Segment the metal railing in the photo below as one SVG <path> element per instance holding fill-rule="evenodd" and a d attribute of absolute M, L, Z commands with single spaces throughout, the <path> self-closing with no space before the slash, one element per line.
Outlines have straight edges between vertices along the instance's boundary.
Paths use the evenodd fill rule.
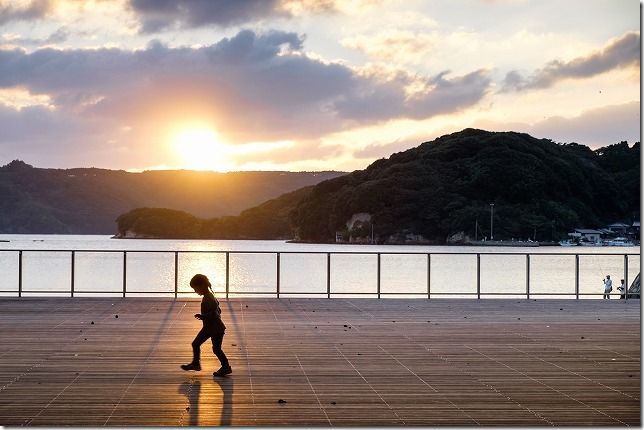
<path fill-rule="evenodd" d="M 203 251 L 133 250 L 128 251 L 120 250 L 30 250 L 5 249 L 0 251 L 0 255 L 9 252 L 17 253 L 18 263 L 17 273 L 18 281 L 18 290 L 1 289 L 5 284 L 0 285 L 0 293 L 16 293 L 20 298 L 26 293 L 48 294 L 69 294 L 73 297 L 77 294 L 116 294 L 125 297 L 129 294 L 172 294 L 175 298 L 183 294 L 192 294 L 193 291 L 179 291 L 179 255 L 184 254 L 224 254 L 225 260 L 225 296 L 236 295 L 273 295 L 278 298 L 282 295 L 324 295 L 328 298 L 341 295 L 370 295 L 379 298 L 386 296 L 422 295 L 429 299 L 433 296 L 449 295 L 472 296 L 479 299 L 483 296 L 524 296 L 528 299 L 532 296 L 573 296 L 578 299 L 582 296 L 603 295 L 602 293 L 580 293 L 580 256 L 604 256 L 619 257 L 623 258 L 623 277 L 627 290 L 629 286 L 629 265 L 630 257 L 640 257 L 640 253 L 553 253 L 463 252 L 366 252 L 280 251 L 225 251 L 211 250 Z M 122 254 L 122 287 L 120 291 L 77 291 L 75 283 L 76 277 L 76 253 Z M 26 290 L 23 280 L 23 256 L 27 253 L 65 253 L 70 255 L 70 290 Z M 154 254 L 161 253 L 174 255 L 174 290 L 128 291 L 128 254 L 142 254 Z M 268 254 L 275 255 L 275 291 L 230 291 L 230 256 L 237 254 Z M 416 255 L 426 256 L 426 292 L 421 294 L 417 292 L 385 292 L 381 290 L 382 274 L 382 257 L 386 255 Z M 326 289 L 324 293 L 309 291 L 283 291 L 281 287 L 282 271 L 281 256 L 292 254 L 303 255 L 307 254 L 326 255 Z M 440 292 L 432 291 L 432 255 L 465 255 L 476 256 L 476 292 Z M 520 293 L 506 292 L 482 291 L 481 268 L 481 255 L 508 255 L 525 257 L 525 291 Z M 333 291 L 332 286 L 332 255 L 371 255 L 376 257 L 376 291 Z M 536 256 L 559 256 L 574 257 L 574 272 L 575 286 L 574 293 L 548 293 L 531 291 L 531 259 Z M 627 293 L 624 298 L 630 298 Z"/>

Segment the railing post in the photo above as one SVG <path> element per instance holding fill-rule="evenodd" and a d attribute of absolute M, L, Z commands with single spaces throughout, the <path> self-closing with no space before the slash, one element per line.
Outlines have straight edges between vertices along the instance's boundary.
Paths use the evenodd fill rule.
<path fill-rule="evenodd" d="M 18 282 L 18 297 L 22 297 L 22 287 L 23 259 L 23 250 L 19 251 L 19 259 Z"/>
<path fill-rule="evenodd" d="M 327 298 L 330 298 L 331 290 L 331 271 L 330 273 L 331 267 L 331 253 L 327 253 Z"/>
<path fill-rule="evenodd" d="M 381 297 L 381 254 L 377 252 L 377 298 L 380 299 Z"/>
<path fill-rule="evenodd" d="M 477 253 L 477 298 L 480 299 L 481 289 L 481 276 L 480 257 L 480 253 Z"/>
<path fill-rule="evenodd" d="M 628 299 L 628 254 L 625 254 L 624 257 L 624 292 L 623 290 L 624 295 L 624 299 Z"/>
<path fill-rule="evenodd" d="M 277 263 L 276 278 L 277 283 L 276 287 L 276 291 L 277 297 L 278 299 L 280 296 L 280 252 L 277 252 L 276 265 Z"/>
<path fill-rule="evenodd" d="M 225 263 L 226 267 L 225 279 L 226 285 L 225 284 L 226 293 L 226 297 L 228 300 L 229 294 L 229 279 L 230 281 L 229 272 L 229 263 L 230 259 L 229 257 L 230 253 L 226 251 L 226 259 Z"/>
<path fill-rule="evenodd" d="M 75 251 L 71 250 L 71 275 L 70 296 L 74 298 L 75 282 Z"/>
<path fill-rule="evenodd" d="M 529 301 L 530 295 L 530 254 L 526 254 L 526 297 Z"/>
<path fill-rule="evenodd" d="M 431 271 L 431 254 L 428 253 L 427 256 L 427 298 L 430 299 L 431 295 L 431 275 L 430 277 Z"/>
<path fill-rule="evenodd" d="M 175 251 L 174 260 L 174 294 L 175 300 L 178 296 L 178 251 Z"/>
<path fill-rule="evenodd" d="M 576 254 L 575 257 L 575 293 L 576 299 L 579 299 L 579 269 L 580 263 L 578 254 Z"/>
<path fill-rule="evenodd" d="M 122 293 L 123 297 L 126 297 L 126 288 L 127 268 L 127 251 L 124 251 L 123 254 L 123 286 L 122 284 L 123 289 Z"/>

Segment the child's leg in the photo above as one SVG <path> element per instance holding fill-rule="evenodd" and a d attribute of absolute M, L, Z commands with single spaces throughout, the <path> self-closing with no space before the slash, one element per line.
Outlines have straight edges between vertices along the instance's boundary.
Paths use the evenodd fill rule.
<path fill-rule="evenodd" d="M 218 334 L 212 335 L 211 339 L 212 341 L 214 354 L 216 355 L 220 362 L 222 367 L 229 367 L 229 363 L 227 358 L 225 354 L 222 349 L 224 333 Z"/>
<path fill-rule="evenodd" d="M 200 346 L 211 336 L 203 328 L 196 336 L 191 345 L 193 350 L 193 360 L 192 362 L 196 364 L 200 363 Z"/>

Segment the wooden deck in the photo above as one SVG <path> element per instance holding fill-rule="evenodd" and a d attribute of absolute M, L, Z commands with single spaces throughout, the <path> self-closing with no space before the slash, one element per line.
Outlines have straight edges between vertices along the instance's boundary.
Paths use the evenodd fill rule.
<path fill-rule="evenodd" d="M 515 425 L 543 426 L 560 425 L 641 426 L 640 300 L 587 300 L 317 299 L 280 299 L 248 298 L 222 299 L 223 319 L 229 327 L 223 345 L 235 372 L 226 378 L 214 378 L 211 372 L 219 367 L 208 343 L 202 347 L 202 372 L 183 372 L 178 366 L 191 360 L 190 344 L 201 323 L 192 317 L 198 311 L 199 299 L 119 298 L 0 298 L 0 425 L 93 426 L 173 426 L 196 425 L 285 426 L 297 425 L 340 426 L 367 425 Z"/>

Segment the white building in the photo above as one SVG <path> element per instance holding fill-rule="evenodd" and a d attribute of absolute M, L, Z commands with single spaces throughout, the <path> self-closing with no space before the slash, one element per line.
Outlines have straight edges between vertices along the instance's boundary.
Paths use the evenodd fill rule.
<path fill-rule="evenodd" d="M 569 236 L 585 240 L 592 242 L 599 242 L 600 240 L 601 232 L 597 230 L 591 229 L 575 229 L 573 233 L 568 233 Z"/>

